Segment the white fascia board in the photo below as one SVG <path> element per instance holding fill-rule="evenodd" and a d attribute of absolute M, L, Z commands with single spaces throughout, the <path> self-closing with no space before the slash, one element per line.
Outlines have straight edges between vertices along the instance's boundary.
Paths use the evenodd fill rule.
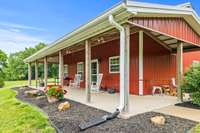
<path fill-rule="evenodd" d="M 142 2 L 128 1 L 127 6 L 131 7 L 140 8 L 147 8 L 158 9 L 173 10 L 184 10 L 182 11 L 187 10 L 193 10 L 190 8 L 179 7 L 176 5 L 165 5 L 161 4 L 147 3 Z"/>
<path fill-rule="evenodd" d="M 111 30 L 110 26 L 111 27 L 108 21 L 108 17 L 111 13 L 112 14 L 116 17 L 118 21 L 121 21 L 120 18 L 123 18 L 122 13 L 126 12 L 126 14 L 125 16 L 127 17 L 126 7 L 124 3 L 121 3 L 114 7 L 109 10 L 102 15 L 96 18 L 88 23 L 68 34 L 54 42 L 52 44 L 41 50 L 29 57 L 23 61 L 27 63 L 44 57 L 48 55 L 58 51 L 62 49 L 63 48 L 73 45 L 76 43 L 81 42 L 81 40 L 87 39 L 85 37 L 90 37 L 88 34 L 90 33 L 90 34 L 94 36 L 95 34 L 91 31 L 94 30 L 96 31 L 103 29 L 102 27 L 109 27 Z M 84 38 L 85 39 L 81 39 L 81 38 L 81 36 L 86 36 L 82 38 Z M 104 33 L 106 30 L 102 30 Z M 99 31 L 100 33 L 102 31 Z M 104 26 L 105 25 L 107 26 Z M 63 44 L 64 43 L 66 44 Z"/>

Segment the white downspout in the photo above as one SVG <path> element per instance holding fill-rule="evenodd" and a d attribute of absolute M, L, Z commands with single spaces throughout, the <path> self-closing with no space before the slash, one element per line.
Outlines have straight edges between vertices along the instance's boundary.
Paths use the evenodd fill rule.
<path fill-rule="evenodd" d="M 125 74 L 125 31 L 124 27 L 120 25 L 120 24 L 115 21 L 113 15 L 109 15 L 109 21 L 111 25 L 112 25 L 120 31 L 120 104 L 117 108 L 121 113 L 124 108 L 125 106 L 125 82 L 124 78 Z"/>

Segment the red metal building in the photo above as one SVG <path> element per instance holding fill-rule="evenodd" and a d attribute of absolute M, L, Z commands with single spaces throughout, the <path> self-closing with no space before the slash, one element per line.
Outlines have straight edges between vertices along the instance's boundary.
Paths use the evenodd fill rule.
<path fill-rule="evenodd" d="M 86 89 L 87 97 L 87 101 L 90 102 L 90 81 L 95 81 L 97 74 L 102 73 L 103 75 L 103 79 L 101 84 L 102 88 L 113 88 L 120 92 L 120 106 L 128 106 L 127 104 L 129 92 L 131 94 L 144 95 L 151 94 L 152 86 L 159 85 L 170 84 L 172 78 L 177 78 L 178 92 L 178 97 L 181 97 L 180 85 L 183 73 L 189 65 L 200 60 L 200 56 L 198 51 L 200 47 L 200 20 L 190 3 L 186 3 L 178 5 L 164 5 L 129 1 L 126 3 L 121 3 L 115 6 L 103 14 L 60 39 L 33 55 L 24 60 L 29 64 L 29 85 L 31 85 L 31 63 L 44 63 L 45 81 L 45 85 L 47 86 L 48 71 L 47 70 L 48 63 L 59 63 L 59 76 L 61 85 L 63 85 L 63 79 L 64 75 L 73 79 L 77 73 L 82 75 L 81 87 Z M 36 77 L 37 82 L 38 77 Z"/>

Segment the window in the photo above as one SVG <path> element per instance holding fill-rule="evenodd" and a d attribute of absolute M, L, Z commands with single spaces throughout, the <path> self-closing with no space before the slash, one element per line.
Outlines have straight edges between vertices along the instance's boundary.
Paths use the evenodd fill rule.
<path fill-rule="evenodd" d="M 77 74 L 80 74 L 81 76 L 81 80 L 83 80 L 84 72 L 84 63 L 83 62 L 79 62 L 78 64 L 77 62 Z"/>
<path fill-rule="evenodd" d="M 68 77 L 69 76 L 68 73 L 68 65 L 64 65 L 64 77 Z"/>
<path fill-rule="evenodd" d="M 109 73 L 119 73 L 120 69 L 120 60 L 119 56 L 113 56 L 115 57 L 110 57 L 109 60 Z"/>

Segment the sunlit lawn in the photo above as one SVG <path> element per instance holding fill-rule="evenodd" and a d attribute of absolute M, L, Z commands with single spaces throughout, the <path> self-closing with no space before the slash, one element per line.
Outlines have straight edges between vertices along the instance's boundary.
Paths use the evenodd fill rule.
<path fill-rule="evenodd" d="M 27 81 L 9 81 L 5 82 L 5 87 L 2 89 L 0 89 L 0 132 L 11 133 L 26 133 L 45 132 L 50 133 L 55 131 L 49 124 L 47 116 L 41 111 L 39 109 L 28 104 L 20 101 L 15 98 L 16 94 L 16 92 L 10 89 L 10 87 L 27 85 Z"/>
<path fill-rule="evenodd" d="M 195 127 L 197 128 L 195 128 L 193 133 L 200 133 L 200 124 Z"/>

